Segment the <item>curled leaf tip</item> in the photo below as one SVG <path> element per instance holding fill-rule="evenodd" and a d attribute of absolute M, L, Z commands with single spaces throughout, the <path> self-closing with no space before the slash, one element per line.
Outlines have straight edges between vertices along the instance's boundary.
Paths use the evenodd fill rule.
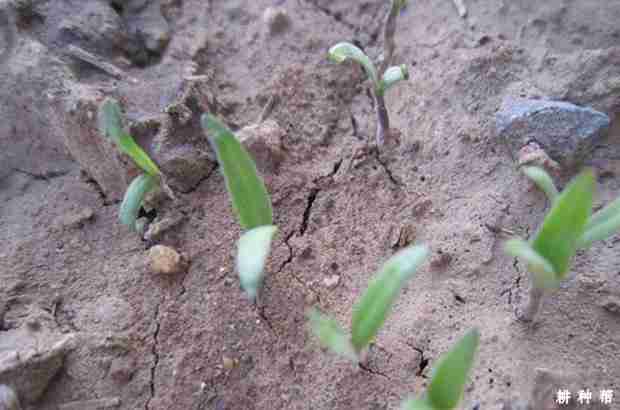
<path fill-rule="evenodd" d="M 368 76 L 376 87 L 378 83 L 378 78 L 377 71 L 374 65 L 367 55 L 358 47 L 351 43 L 347 42 L 342 42 L 333 46 L 329 49 L 328 56 L 329 59 L 337 63 L 341 63 L 350 58 L 360 64 L 364 69 Z"/>

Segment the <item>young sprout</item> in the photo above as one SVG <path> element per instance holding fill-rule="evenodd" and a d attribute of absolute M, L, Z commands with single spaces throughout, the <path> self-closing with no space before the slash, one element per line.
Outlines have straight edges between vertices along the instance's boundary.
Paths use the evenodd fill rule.
<path fill-rule="evenodd" d="M 549 175 L 541 168 L 527 167 L 522 171 L 529 177 L 546 193 L 552 205 L 540 228 L 531 240 L 511 239 L 505 245 L 506 252 L 510 255 L 522 259 L 527 265 L 528 270 L 532 276 L 529 292 L 529 297 L 525 305 L 517 311 L 517 316 L 520 320 L 528 322 L 533 320 L 540 307 L 545 291 L 557 288 L 568 272 L 571 260 L 578 249 L 588 249 L 594 241 L 606 239 L 615 233 L 620 229 L 620 197 L 593 215 L 592 210 L 593 197 L 595 189 L 595 177 L 593 171 L 588 169 L 582 172 L 559 194 Z"/>
<path fill-rule="evenodd" d="M 311 332 L 315 335 L 321 344 L 337 354 L 360 363 L 364 350 L 375 337 L 384 323 L 391 308 L 406 281 L 412 277 L 421 263 L 425 261 L 429 252 L 425 246 L 411 246 L 400 251 L 391 257 L 371 281 L 367 289 L 355 306 L 352 318 L 351 329 L 351 335 L 347 335 L 343 328 L 333 319 L 322 314 L 315 309 L 311 310 L 309 314 L 309 324 Z"/>
<path fill-rule="evenodd" d="M 474 358 L 479 342 L 480 335 L 477 329 L 472 329 L 466 333 L 464 337 L 448 352 L 441 357 L 438 362 L 432 373 L 430 384 L 426 395 L 419 399 L 407 399 L 401 406 L 401 410 L 451 410 L 456 408 L 462 397 L 469 373 L 473 365 Z"/>
<path fill-rule="evenodd" d="M 137 230 L 136 224 L 136 220 L 144 198 L 148 193 L 156 189 L 160 186 L 162 175 L 158 167 L 144 151 L 124 129 L 122 122 L 121 109 L 119 103 L 115 100 L 111 98 L 107 98 L 100 107 L 98 115 L 98 119 L 100 131 L 103 136 L 111 139 L 121 151 L 131 157 L 138 167 L 142 169 L 145 173 L 138 176 L 133 180 L 125 193 L 120 210 L 120 222 L 128 226 L 133 230 Z"/>
<path fill-rule="evenodd" d="M 396 29 L 396 23 L 398 14 L 405 5 L 408 0 L 392 0 L 391 7 L 386 20 L 384 36 L 384 58 L 378 71 L 375 66 L 368 56 L 360 49 L 356 46 L 348 42 L 342 42 L 337 44 L 330 48 L 328 55 L 329 59 L 337 63 L 341 63 L 349 59 L 357 62 L 362 66 L 371 82 L 374 99 L 375 110 L 377 117 L 376 140 L 377 146 L 384 145 L 386 133 L 389 132 L 389 117 L 384 98 L 386 91 L 395 84 L 402 80 L 407 80 L 409 77 L 407 66 L 403 65 L 388 67 L 391 62 L 395 47 L 394 37 Z"/>
<path fill-rule="evenodd" d="M 248 152 L 227 127 L 215 117 L 209 114 L 203 114 L 201 119 L 202 125 L 209 138 L 225 179 L 228 192 L 236 215 L 240 224 L 246 231 L 241 237 L 238 243 L 237 264 L 241 285 L 252 301 L 256 300 L 261 286 L 264 274 L 264 269 L 273 238 L 278 229 L 273 224 L 272 206 L 265 184 L 257 172 L 256 165 Z"/>

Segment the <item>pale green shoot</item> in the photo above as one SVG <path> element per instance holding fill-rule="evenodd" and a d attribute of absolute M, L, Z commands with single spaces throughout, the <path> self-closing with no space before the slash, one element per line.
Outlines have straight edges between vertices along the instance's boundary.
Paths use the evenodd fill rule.
<path fill-rule="evenodd" d="M 313 334 L 318 338 L 320 343 L 335 353 L 360 362 L 362 352 L 376 336 L 386 319 L 392 306 L 405 283 L 414 275 L 420 264 L 427 259 L 429 251 L 425 246 L 411 246 L 400 251 L 391 257 L 371 281 L 367 289 L 354 308 L 351 327 L 351 336 L 347 337 L 343 329 L 333 320 L 314 311 L 310 315 L 310 327 Z"/>
<path fill-rule="evenodd" d="M 328 58 L 334 62 L 341 63 L 349 59 L 358 63 L 362 66 L 371 82 L 375 103 L 375 110 L 377 118 L 376 142 L 379 147 L 384 144 L 386 132 L 389 132 L 389 118 L 384 99 L 385 92 L 396 83 L 409 78 L 408 68 L 404 65 L 388 67 L 391 62 L 395 47 L 394 37 L 396 29 L 396 25 L 397 17 L 400 11 L 406 4 L 407 0 L 393 0 L 390 10 L 386 19 L 384 37 L 384 60 L 378 70 L 375 65 L 367 55 L 358 47 L 348 42 L 342 42 L 335 45 L 329 49 Z"/>
<path fill-rule="evenodd" d="M 109 138 L 116 144 L 120 151 L 131 157 L 138 167 L 142 169 L 145 173 L 138 176 L 132 181 L 124 195 L 120 210 L 120 221 L 125 225 L 129 226 L 132 230 L 137 231 L 136 220 L 143 201 L 146 195 L 150 192 L 158 189 L 161 181 L 161 173 L 158 167 L 145 152 L 124 129 L 123 124 L 120 105 L 117 101 L 111 98 L 107 98 L 100 107 L 98 114 L 99 129 L 103 136 Z"/>
<path fill-rule="evenodd" d="M 251 301 L 255 301 L 261 288 L 264 275 L 264 269 L 270 250 L 272 241 L 277 231 L 277 227 L 273 225 L 266 225 L 255 228 L 244 233 L 238 241 L 237 268 L 239 273 L 241 286 L 247 294 Z"/>
<path fill-rule="evenodd" d="M 566 275 L 570 267 L 570 263 L 580 244 L 591 216 L 595 181 L 593 171 L 585 170 L 575 177 L 553 203 L 552 207 L 534 237 L 528 242 L 517 239 L 508 240 L 504 250 L 510 255 L 517 257 L 526 262 L 529 271 L 533 276 L 530 288 L 530 296 L 526 305 L 518 314 L 519 319 L 526 321 L 532 321 L 539 308 L 545 289 L 557 288 Z"/>
<path fill-rule="evenodd" d="M 451 410 L 456 408 L 461 400 L 468 377 L 473 365 L 474 359 L 479 343 L 480 336 L 477 329 L 472 329 L 466 333 L 464 337 L 449 351 L 440 358 L 432 373 L 431 380 L 427 393 L 422 398 L 416 399 L 411 398 L 405 401 L 401 406 L 401 410 Z"/>

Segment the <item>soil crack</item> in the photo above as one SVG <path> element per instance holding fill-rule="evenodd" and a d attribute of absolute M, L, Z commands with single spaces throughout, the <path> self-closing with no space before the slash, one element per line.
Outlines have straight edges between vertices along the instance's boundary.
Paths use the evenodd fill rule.
<path fill-rule="evenodd" d="M 389 179 L 395 186 L 399 186 L 400 187 L 405 185 L 395 177 L 393 173 L 388 166 L 386 162 L 382 160 L 380 154 L 378 150 L 375 151 L 375 156 L 377 161 L 381 166 L 384 170 Z"/>
<path fill-rule="evenodd" d="M 161 304 L 160 301 L 156 306 L 154 315 L 155 325 L 155 329 L 152 336 L 153 342 L 151 350 L 153 361 L 150 371 L 150 396 L 147 400 L 145 404 L 145 410 L 149 410 L 151 401 L 155 396 L 155 380 L 156 372 L 159 362 L 158 341 L 158 337 L 160 329 L 159 313 Z"/>
<path fill-rule="evenodd" d="M 390 377 L 387 375 L 377 370 L 371 368 L 371 367 L 361 363 L 358 363 L 359 368 L 363 369 L 362 370 L 367 372 L 373 375 L 378 375 L 387 378 L 389 381 Z"/>

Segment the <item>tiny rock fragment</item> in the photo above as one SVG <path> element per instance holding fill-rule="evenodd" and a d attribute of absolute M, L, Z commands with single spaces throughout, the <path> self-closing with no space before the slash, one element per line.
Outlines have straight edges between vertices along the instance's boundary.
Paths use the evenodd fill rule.
<path fill-rule="evenodd" d="M 160 239 L 164 233 L 170 230 L 184 221 L 184 216 L 181 214 L 175 214 L 177 215 L 167 216 L 155 221 L 149 225 L 148 229 L 144 235 L 144 239 L 148 241 L 156 241 Z"/>
<path fill-rule="evenodd" d="M 222 361 L 223 367 L 227 370 L 232 370 L 235 366 L 235 361 L 232 359 L 226 356 L 224 356 L 222 357 Z"/>
<path fill-rule="evenodd" d="M 617 314 L 620 314 L 620 297 L 614 296 L 608 296 L 601 301 L 600 300 L 599 305 L 609 312 Z"/>
<path fill-rule="evenodd" d="M 172 248 L 162 245 L 156 245 L 149 249 L 148 257 L 150 266 L 153 273 L 158 274 L 173 274 L 178 273 L 184 270 L 186 266 L 185 262 L 180 254 Z"/>
<path fill-rule="evenodd" d="M 69 229 L 78 227 L 82 225 L 86 222 L 90 220 L 94 217 L 94 212 L 91 208 L 87 207 L 77 212 L 72 212 L 68 213 L 60 218 L 58 225 L 63 228 Z"/>
<path fill-rule="evenodd" d="M 108 397 L 110 398 L 95 399 L 91 400 L 79 401 L 70 402 L 59 405 L 59 410 L 73 410 L 96 409 L 100 410 L 118 408 L 121 404 L 120 398 L 116 397 Z"/>
<path fill-rule="evenodd" d="M 280 7 L 269 7 L 264 10 L 263 16 L 263 20 L 267 26 L 268 30 L 271 35 L 279 34 L 285 31 L 290 25 L 290 18 L 286 10 Z"/>
<path fill-rule="evenodd" d="M 21 406 L 18 398 L 14 390 L 9 387 L 5 385 L 0 385 L 0 410 L 21 410 Z"/>
<path fill-rule="evenodd" d="M 336 287 L 340 282 L 340 276 L 338 275 L 331 275 L 323 280 L 323 284 L 329 289 L 332 289 Z"/>
<path fill-rule="evenodd" d="M 560 167 L 558 163 L 550 158 L 546 152 L 537 143 L 532 141 L 521 148 L 517 155 L 517 164 L 519 167 L 526 166 L 537 166 L 545 169 L 553 175 L 557 176 L 560 172 Z"/>
<path fill-rule="evenodd" d="M 317 302 L 317 297 L 315 293 L 313 292 L 308 292 L 305 296 L 304 300 L 307 306 L 308 305 L 312 305 Z"/>

